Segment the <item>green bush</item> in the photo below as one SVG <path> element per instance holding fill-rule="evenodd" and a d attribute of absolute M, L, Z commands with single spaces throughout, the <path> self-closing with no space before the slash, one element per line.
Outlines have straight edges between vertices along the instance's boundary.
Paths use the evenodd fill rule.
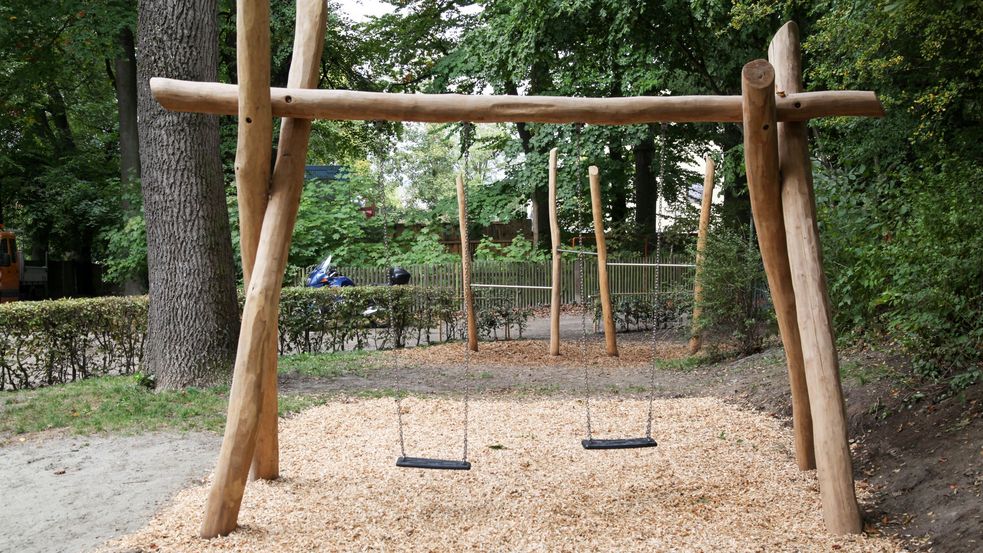
<path fill-rule="evenodd" d="M 142 363 L 143 345 L 147 322 L 147 297 L 116 297 L 8 303 L 0 306 L 0 390 L 22 388 L 66 382 L 101 374 L 134 372 Z"/>
<path fill-rule="evenodd" d="M 701 302 L 702 312 L 700 327 L 705 330 L 728 333 L 735 339 L 742 354 L 749 354 L 762 350 L 766 335 L 773 330 L 774 312 L 769 301 L 764 270 L 756 242 L 748 233 L 717 224 L 708 235 L 702 272 L 703 289 Z"/>
<path fill-rule="evenodd" d="M 658 303 L 653 295 L 625 295 L 612 297 L 612 307 L 616 329 L 621 332 L 651 330 L 654 322 L 657 329 L 674 329 L 686 324 L 692 311 L 693 292 L 691 287 L 675 287 L 658 294 Z M 601 325 L 603 315 L 599 297 L 595 298 L 593 306 L 594 313 L 593 317 L 595 326 Z"/>
<path fill-rule="evenodd" d="M 453 290 L 412 286 L 363 286 L 332 289 L 286 288 L 282 291 L 279 320 L 281 353 L 340 351 L 348 349 L 361 349 L 370 343 L 377 348 L 401 347 L 410 344 L 419 345 L 452 339 L 460 335 L 460 303 Z M 364 314 L 371 308 L 380 309 L 374 314 Z M 390 304 L 393 315 L 390 327 Z M 437 336 L 433 336 L 433 329 L 437 329 Z"/>

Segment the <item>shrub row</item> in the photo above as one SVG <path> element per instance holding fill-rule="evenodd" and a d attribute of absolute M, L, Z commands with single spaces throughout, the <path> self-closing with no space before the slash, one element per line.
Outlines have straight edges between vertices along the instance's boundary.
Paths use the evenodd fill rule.
<path fill-rule="evenodd" d="M 148 301 L 147 296 L 132 296 L 8 303 L 0 305 L 0 390 L 27 388 L 69 382 L 95 375 L 132 373 L 141 369 L 147 325 Z M 353 287 L 341 289 L 287 288 L 283 290 L 279 320 L 279 345 L 281 353 L 310 353 L 356 349 L 429 344 L 462 338 L 466 330 L 459 299 L 452 290 L 404 286 L 400 287 Z M 479 331 L 484 339 L 496 339 L 522 335 L 532 311 L 497 302 L 478 301 Z M 390 304 L 394 315 L 390 326 Z"/>
<path fill-rule="evenodd" d="M 688 328 L 693 302 L 693 289 L 680 287 L 664 291 L 658 294 L 619 296 L 612 297 L 612 307 L 616 328 L 620 332 L 652 330 L 653 321 L 658 329 L 669 329 Z M 596 328 L 602 324 L 602 310 L 599 298 L 594 299 L 594 323 Z"/>
<path fill-rule="evenodd" d="M 107 297 L 103 298 L 7 303 L 0 306 L 0 390 L 48 385 L 81 379 L 96 374 L 131 373 L 141 365 L 147 322 L 147 297 Z"/>

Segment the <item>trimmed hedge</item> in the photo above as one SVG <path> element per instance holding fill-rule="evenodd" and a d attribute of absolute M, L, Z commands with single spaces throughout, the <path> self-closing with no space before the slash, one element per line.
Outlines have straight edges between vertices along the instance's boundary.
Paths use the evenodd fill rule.
<path fill-rule="evenodd" d="M 148 300 L 146 296 L 56 300 L 0 304 L 0 390 L 30 388 L 74 381 L 95 375 L 128 374 L 141 370 L 147 324 Z M 353 287 L 338 289 L 284 288 L 278 320 L 280 353 L 313 353 L 373 347 L 377 349 L 444 342 L 462 338 L 465 330 L 459 299 L 452 290 L 409 286 L 394 287 Z M 478 301 L 479 333 L 486 339 L 510 338 L 516 328 L 520 338 L 532 310 L 515 308 L 508 303 Z M 391 329 L 387 308 L 391 301 L 396 310 Z M 371 316 L 365 313 L 372 306 L 384 308 Z"/>
<path fill-rule="evenodd" d="M 143 346 L 147 323 L 147 297 L 107 297 L 88 299 L 73 299 L 33 302 L 17 302 L 0 305 L 0 390 L 40 386 L 72 381 L 93 375 L 131 373 L 142 364 Z"/>

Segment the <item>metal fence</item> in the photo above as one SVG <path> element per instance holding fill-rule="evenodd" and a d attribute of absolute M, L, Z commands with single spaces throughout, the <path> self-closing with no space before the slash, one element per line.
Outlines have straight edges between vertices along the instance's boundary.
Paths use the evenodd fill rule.
<path fill-rule="evenodd" d="M 609 257 L 609 283 L 613 295 L 646 295 L 655 292 L 657 271 L 659 286 L 664 291 L 692 287 L 694 267 L 690 258 L 677 255 L 660 260 L 662 267 L 646 266 L 654 263 L 654 257 L 629 256 Z M 549 287 L 551 283 L 551 262 L 508 262 L 475 260 L 472 265 L 472 282 L 478 284 Z M 596 295 L 598 290 L 597 257 L 585 256 L 581 261 L 576 254 L 564 254 L 561 266 L 561 300 L 563 304 L 582 304 L 579 282 L 583 273 L 585 294 L 589 297 Z M 461 263 L 403 265 L 412 275 L 411 284 L 426 287 L 452 288 L 460 295 L 463 290 Z M 479 301 L 487 299 L 506 299 L 515 307 L 535 307 L 549 304 L 551 291 L 547 288 L 538 289 L 520 288 L 475 288 L 476 297 Z M 386 267 L 338 267 L 340 273 L 350 277 L 359 285 L 386 283 Z M 313 266 L 296 275 L 296 284 L 302 286 Z"/>

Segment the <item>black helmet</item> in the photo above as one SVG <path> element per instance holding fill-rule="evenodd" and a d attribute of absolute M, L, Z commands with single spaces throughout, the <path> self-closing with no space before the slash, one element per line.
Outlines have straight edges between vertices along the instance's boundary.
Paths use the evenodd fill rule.
<path fill-rule="evenodd" d="M 388 271 L 389 283 L 391 285 L 405 285 L 409 283 L 411 275 L 408 271 L 400 267 L 393 267 Z"/>

